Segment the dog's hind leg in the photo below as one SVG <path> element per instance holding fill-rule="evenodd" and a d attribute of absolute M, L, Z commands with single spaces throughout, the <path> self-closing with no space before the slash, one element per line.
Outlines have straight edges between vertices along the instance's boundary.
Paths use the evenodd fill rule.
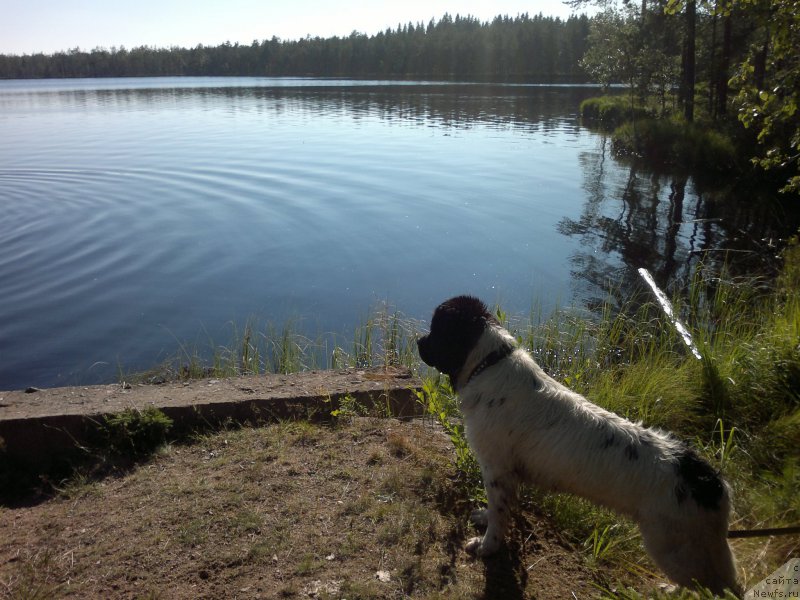
<path fill-rule="evenodd" d="M 497 476 L 486 469 L 484 473 L 484 481 L 487 494 L 488 505 L 486 509 L 473 512 L 472 521 L 479 526 L 487 526 L 484 536 L 470 539 L 467 543 L 466 550 L 478 556 L 487 556 L 497 551 L 504 539 L 510 519 L 510 514 L 512 507 L 515 502 L 519 483 L 518 478 L 513 474 L 509 473 L 502 476 Z"/>

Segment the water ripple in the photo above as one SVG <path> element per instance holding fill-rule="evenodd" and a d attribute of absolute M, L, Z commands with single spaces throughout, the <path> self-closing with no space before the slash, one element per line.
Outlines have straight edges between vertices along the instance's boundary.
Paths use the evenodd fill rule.
<path fill-rule="evenodd" d="M 657 227 L 670 219 L 668 187 L 642 176 L 642 190 L 630 185 L 631 172 L 607 156 L 605 146 L 577 123 L 573 107 L 594 91 L 516 86 L 381 85 L 376 82 L 166 79 L 136 80 L 0 83 L 0 389 L 109 380 L 121 369 L 150 367 L 184 341 L 215 335 L 226 323 L 255 316 L 281 324 L 297 316 L 308 317 L 323 331 L 352 332 L 363 314 L 378 300 L 390 299 L 413 317 L 428 318 L 431 308 L 448 295 L 470 291 L 511 310 L 527 310 L 533 297 L 551 303 L 570 298 L 573 276 L 604 278 L 596 257 L 626 243 L 625 235 L 649 234 L 632 247 L 658 250 Z M 686 253 L 680 232 L 669 246 L 671 264 L 678 264 Z M 685 213 L 703 216 L 697 194 L 686 188 Z M 593 230 L 607 231 L 620 238 L 613 248 L 591 237 Z M 622 227 L 635 214 L 647 225 Z"/>

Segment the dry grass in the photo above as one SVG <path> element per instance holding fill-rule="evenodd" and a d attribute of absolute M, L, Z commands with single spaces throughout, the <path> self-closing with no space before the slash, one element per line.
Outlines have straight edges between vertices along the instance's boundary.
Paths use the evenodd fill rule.
<path fill-rule="evenodd" d="M 595 596 L 599 572 L 590 568 L 584 549 L 566 544 L 547 519 L 523 510 L 505 550 L 495 558 L 477 562 L 462 550 L 465 539 L 473 534 L 467 518 L 471 507 L 457 481 L 451 440 L 431 423 L 349 417 L 332 426 L 293 422 L 207 434 L 189 445 L 171 445 L 129 473 L 96 481 L 76 479 L 63 487 L 61 495 L 32 506 L 0 509 L 0 597 L 19 598 L 501 598 Z"/>

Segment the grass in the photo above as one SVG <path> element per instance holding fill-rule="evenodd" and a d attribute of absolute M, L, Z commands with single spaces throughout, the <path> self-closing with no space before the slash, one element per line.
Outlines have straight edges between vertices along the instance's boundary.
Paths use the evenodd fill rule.
<path fill-rule="evenodd" d="M 626 95 L 612 95 L 589 98 L 581 102 L 579 112 L 584 122 L 598 124 L 607 129 L 612 129 L 621 125 L 627 121 L 644 119 L 652 116 L 653 111 L 647 108 L 639 106 L 631 106 L 630 98 Z"/>
<path fill-rule="evenodd" d="M 664 119 L 645 118 L 635 121 L 628 121 L 618 126 L 612 134 L 613 148 L 617 154 L 644 158 L 650 164 L 660 168 L 670 166 L 696 173 L 725 174 L 742 167 L 734 141 L 723 133 L 713 129 L 706 123 L 687 123 L 678 119 Z"/>
<path fill-rule="evenodd" d="M 127 372 L 120 366 L 118 377 L 121 381 L 129 383 L 158 383 L 190 379 L 217 378 L 274 373 L 285 374 L 314 369 L 340 369 L 350 367 L 361 368 L 386 365 L 410 367 L 417 364 L 415 336 L 418 325 L 385 303 L 371 311 L 356 329 L 350 341 L 331 333 L 322 334 L 313 339 L 300 333 L 296 323 L 289 322 L 280 327 L 251 318 L 242 325 L 230 323 L 230 333 L 225 343 L 220 344 L 209 337 L 203 344 L 177 341 L 178 351 L 155 368 L 144 372 Z"/>

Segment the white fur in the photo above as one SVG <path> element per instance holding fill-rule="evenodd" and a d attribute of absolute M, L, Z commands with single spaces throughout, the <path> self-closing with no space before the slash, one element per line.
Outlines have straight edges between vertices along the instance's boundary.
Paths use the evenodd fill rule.
<path fill-rule="evenodd" d="M 724 588 L 736 590 L 735 564 L 727 542 L 729 503 L 727 486 L 719 509 L 705 509 L 689 497 L 678 503 L 674 489 L 681 483 L 675 465 L 686 447 L 667 433 L 642 427 L 593 404 L 548 376 L 523 349 L 516 348 L 511 355 L 469 379 L 471 373 L 490 353 L 508 344 L 518 345 L 504 328 L 489 324 L 472 350 L 455 384 L 464 414 L 467 439 L 480 464 L 489 507 L 476 517 L 488 526 L 485 535 L 468 541 L 467 549 L 481 557 L 496 552 L 505 535 L 518 485 L 524 481 L 548 489 L 573 493 L 626 515 L 639 524 L 645 545 L 658 566 L 676 583 L 690 587 L 696 581 L 718 593 Z"/>

